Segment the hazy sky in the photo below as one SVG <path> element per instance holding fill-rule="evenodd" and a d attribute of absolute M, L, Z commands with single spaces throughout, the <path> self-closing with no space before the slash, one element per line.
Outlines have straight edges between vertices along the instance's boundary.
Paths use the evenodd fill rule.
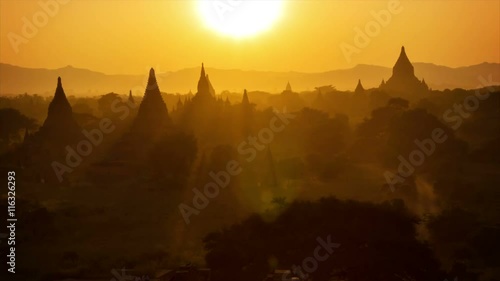
<path fill-rule="evenodd" d="M 485 1 L 401 1 L 396 13 L 388 8 L 391 1 L 303 0 L 284 1 L 280 17 L 267 31 L 247 38 L 227 37 L 207 27 L 199 12 L 199 1 L 177 0 L 162 1 L 158 0 L 103 1 L 97 0 L 58 0 L 57 11 L 48 13 L 39 5 L 57 0 L 26 1 L 12 0 L 0 0 L 0 62 L 34 68 L 59 68 L 67 65 L 99 71 L 110 74 L 142 74 L 152 66 L 162 71 L 170 71 L 190 67 L 199 66 L 202 61 L 210 67 L 231 69 L 315 72 L 341 68 L 349 68 L 361 63 L 391 66 L 395 63 L 401 45 L 405 45 L 410 60 L 417 62 L 428 62 L 455 67 L 488 62 L 500 62 L 500 1 L 495 0 Z M 367 26 L 372 29 L 368 44 L 355 44 L 356 27 L 364 31 Z M 374 22 L 374 14 L 382 10 L 391 14 L 391 19 L 382 25 Z M 340 47 L 348 45 L 358 49 L 347 59 Z M 230 13 L 243 8 L 239 6 L 223 12 Z M 228 0 L 221 0 L 223 5 L 217 7 L 227 7 Z M 34 31 L 27 27 L 32 23 L 36 24 Z"/>

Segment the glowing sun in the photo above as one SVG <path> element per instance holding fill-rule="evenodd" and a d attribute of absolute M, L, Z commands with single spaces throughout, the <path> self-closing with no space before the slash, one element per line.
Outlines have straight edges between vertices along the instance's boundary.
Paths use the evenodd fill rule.
<path fill-rule="evenodd" d="M 199 0 L 197 5 L 200 15 L 206 26 L 220 34 L 236 38 L 240 38 L 252 36 L 270 29 L 277 20 L 281 17 L 283 8 L 283 0 Z"/>

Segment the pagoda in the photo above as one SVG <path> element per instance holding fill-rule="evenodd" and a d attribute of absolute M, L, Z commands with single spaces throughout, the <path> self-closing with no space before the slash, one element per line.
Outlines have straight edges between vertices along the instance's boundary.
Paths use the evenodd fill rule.
<path fill-rule="evenodd" d="M 380 88 L 389 92 L 398 93 L 414 93 L 418 92 L 427 91 L 428 89 L 427 85 L 421 81 L 415 76 L 414 72 L 414 68 L 412 64 L 408 58 L 406 54 L 404 46 L 403 46 L 399 57 L 396 63 L 393 68 L 393 72 L 391 77 L 385 84 L 381 84 Z"/>

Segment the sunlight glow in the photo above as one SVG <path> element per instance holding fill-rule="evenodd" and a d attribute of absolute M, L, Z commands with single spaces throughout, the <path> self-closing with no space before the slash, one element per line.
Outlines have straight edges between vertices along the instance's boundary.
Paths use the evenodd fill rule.
<path fill-rule="evenodd" d="M 277 0 L 258 1 L 252 0 L 199 0 L 198 5 L 198 10 L 201 17 L 207 27 L 223 35 L 238 38 L 248 37 L 269 30 L 277 20 L 281 17 L 283 9 L 283 0 Z"/>

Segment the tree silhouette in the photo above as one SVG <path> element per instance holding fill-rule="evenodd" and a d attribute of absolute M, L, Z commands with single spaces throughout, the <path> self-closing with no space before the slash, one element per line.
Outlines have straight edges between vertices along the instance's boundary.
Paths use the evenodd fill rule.
<path fill-rule="evenodd" d="M 324 198 L 316 202 L 294 202 L 272 222 L 265 222 L 259 215 L 254 215 L 241 222 L 221 231 L 211 233 L 205 237 L 204 241 L 207 252 L 206 259 L 208 265 L 213 269 L 214 280 L 258 280 L 277 267 L 283 269 L 291 269 L 293 265 L 302 265 L 303 260 L 311 255 L 318 244 L 318 237 L 340 244 L 339 248 L 332 252 L 326 260 L 319 263 L 317 270 L 310 274 L 316 280 L 329 280 L 335 277 L 342 277 L 346 280 L 360 281 L 365 280 L 400 280 L 405 278 L 409 280 L 426 280 L 444 277 L 428 246 L 416 238 L 416 225 L 418 221 L 401 203 L 395 202 L 379 205 L 349 201 L 340 201 L 334 198 Z M 278 261 L 273 267 L 269 262 L 270 257 Z M 405 254 L 401 255 L 401 249 L 405 249 Z"/>
<path fill-rule="evenodd" d="M 37 125 L 35 120 L 26 116 L 22 114 L 17 110 L 10 108 L 0 109 L 0 152 L 5 150 L 7 147 L 13 143 L 18 143 L 22 141 L 22 136 L 23 131 L 28 130 L 33 130 L 37 128 Z"/>

